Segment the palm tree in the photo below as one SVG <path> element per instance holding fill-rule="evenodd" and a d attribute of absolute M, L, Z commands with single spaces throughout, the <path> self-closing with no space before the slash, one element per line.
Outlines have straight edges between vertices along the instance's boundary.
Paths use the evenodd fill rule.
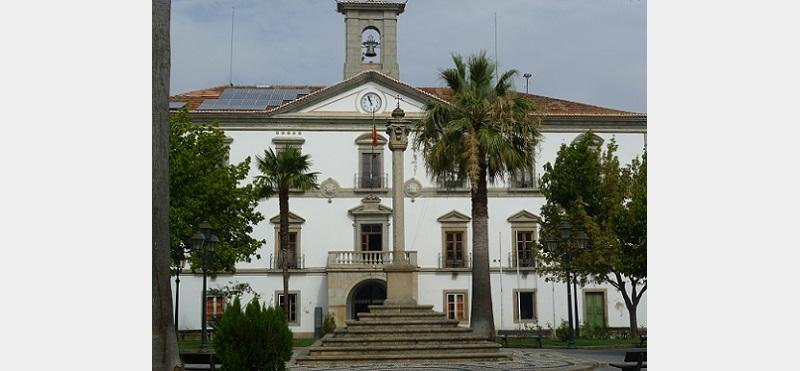
<path fill-rule="evenodd" d="M 440 76 L 453 92 L 450 103 L 431 102 L 427 104 L 425 118 L 419 122 L 415 131 L 414 148 L 422 151 L 427 172 L 440 182 L 457 177 L 468 178 L 471 184 L 471 201 L 473 252 L 473 263 L 471 327 L 475 333 L 493 341 L 495 335 L 491 296 L 488 249 L 488 212 L 487 181 L 493 183 L 509 174 L 532 167 L 535 150 L 541 136 L 538 121 L 531 116 L 535 106 L 531 101 L 514 93 L 511 89 L 511 79 L 518 71 L 511 70 L 502 74 L 492 85 L 494 65 L 483 52 L 470 57 L 466 65 L 459 55 L 452 56 L 455 67 L 441 71 Z"/>
<path fill-rule="evenodd" d="M 288 271 L 289 267 L 288 251 L 289 247 L 288 219 L 289 209 L 289 190 L 307 190 L 318 189 L 317 178 L 318 172 L 307 172 L 311 166 L 310 156 L 302 154 L 298 148 L 290 146 L 275 153 L 271 147 L 265 151 L 264 157 L 257 156 L 257 165 L 262 174 L 256 177 L 256 183 L 260 198 L 268 198 L 278 194 L 279 202 L 279 213 L 280 217 L 279 236 L 281 256 L 279 257 L 283 270 L 283 294 L 284 300 L 283 307 L 285 319 L 289 320 L 289 300 L 288 285 L 289 275 Z"/>

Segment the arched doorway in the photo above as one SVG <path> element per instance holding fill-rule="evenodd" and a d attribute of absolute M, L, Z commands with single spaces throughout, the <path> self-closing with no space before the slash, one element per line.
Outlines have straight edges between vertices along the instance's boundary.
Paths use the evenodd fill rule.
<path fill-rule="evenodd" d="M 386 285 L 384 281 L 378 280 L 367 280 L 360 283 L 353 288 L 349 296 L 348 304 L 349 318 L 352 319 L 357 319 L 357 314 L 360 313 L 369 312 L 368 305 L 382 305 L 386 298 Z"/>

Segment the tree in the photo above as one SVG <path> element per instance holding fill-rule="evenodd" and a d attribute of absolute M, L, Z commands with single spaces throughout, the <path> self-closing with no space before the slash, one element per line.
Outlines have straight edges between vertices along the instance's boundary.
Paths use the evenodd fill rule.
<path fill-rule="evenodd" d="M 259 196 L 266 199 L 272 197 L 277 193 L 279 200 L 279 236 L 281 256 L 279 260 L 283 270 L 283 294 L 284 300 L 283 307 L 284 315 L 288 322 L 289 306 L 289 294 L 288 290 L 289 272 L 289 235 L 288 231 L 289 201 L 289 190 L 307 190 L 318 189 L 317 178 L 318 172 L 308 172 L 311 166 L 310 156 L 302 154 L 299 149 L 293 146 L 289 146 L 275 153 L 271 148 L 265 150 L 264 158 L 257 156 L 257 165 L 262 174 L 255 177 Z"/>
<path fill-rule="evenodd" d="M 211 272 L 234 271 L 236 261 L 250 261 L 253 255 L 260 259 L 256 252 L 266 241 L 251 238 L 252 227 L 265 218 L 256 210 L 259 198 L 254 185 L 243 182 L 248 176 L 250 165 L 250 157 L 237 164 L 225 165 L 230 150 L 225 143 L 225 135 L 215 124 L 201 125 L 193 124 L 190 116 L 184 109 L 170 118 L 170 148 L 169 152 L 170 168 L 170 237 L 174 263 L 178 261 L 182 254 L 189 251 L 189 261 L 193 270 L 201 266 L 202 252 L 187 250 L 192 246 L 191 237 L 203 221 L 209 221 L 220 242 L 209 258 L 209 268 Z"/>
<path fill-rule="evenodd" d="M 487 183 L 493 183 L 510 173 L 532 168 L 535 150 L 541 136 L 538 122 L 531 114 L 535 108 L 531 101 L 514 93 L 511 89 L 511 80 L 518 71 L 512 70 L 503 73 L 492 85 L 494 64 L 482 53 L 470 57 L 466 65 L 459 55 L 452 56 L 455 67 L 441 71 L 440 76 L 454 93 L 449 104 L 434 102 L 427 103 L 426 114 L 415 129 L 414 148 L 422 151 L 427 172 L 441 183 L 456 176 L 469 179 L 471 186 L 473 249 L 473 262 L 471 327 L 475 333 L 490 339 L 495 337 L 489 272 Z"/>
<path fill-rule="evenodd" d="M 584 229 L 589 237 L 589 248 L 579 249 L 573 241 L 559 246 L 559 250 L 551 254 L 542 254 L 539 270 L 552 280 L 565 281 L 562 255 L 567 252 L 571 257 L 571 268 L 581 282 L 593 281 L 599 283 L 608 283 L 621 292 L 629 312 L 631 336 L 638 336 L 636 308 L 647 287 L 646 282 L 646 151 L 641 162 L 636 158 L 628 165 L 622 168 L 615 153 L 618 147 L 612 138 L 604 152 L 593 143 L 591 131 L 580 140 L 570 145 L 562 144 L 554 164 L 546 163 L 540 189 L 548 201 L 542 208 L 543 225 L 542 230 L 543 239 L 558 234 L 558 228 L 564 220 L 570 222 L 575 230 Z"/>
<path fill-rule="evenodd" d="M 170 283 L 169 186 L 169 169 L 168 148 L 169 142 L 168 119 L 169 112 L 168 105 L 170 70 L 170 0 L 153 0 L 152 5 L 152 171 L 152 294 L 152 370 L 157 371 L 172 371 L 180 368 L 181 363 L 179 357 L 172 310 L 172 296 Z"/>

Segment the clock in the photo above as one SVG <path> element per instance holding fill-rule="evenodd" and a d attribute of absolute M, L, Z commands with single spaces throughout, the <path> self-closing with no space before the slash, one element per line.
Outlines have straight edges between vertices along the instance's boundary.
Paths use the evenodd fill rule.
<path fill-rule="evenodd" d="M 379 95 L 371 92 L 362 96 L 360 104 L 363 110 L 370 113 L 374 113 L 378 111 L 382 105 L 382 101 Z"/>

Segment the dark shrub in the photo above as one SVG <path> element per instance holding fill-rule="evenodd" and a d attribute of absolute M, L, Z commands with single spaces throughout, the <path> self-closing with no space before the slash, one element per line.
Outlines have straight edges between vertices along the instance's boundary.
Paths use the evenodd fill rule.
<path fill-rule="evenodd" d="M 292 334 L 280 310 L 271 307 L 266 309 L 255 297 L 242 312 L 238 296 L 231 306 L 227 308 L 217 323 L 213 343 L 216 354 L 222 364 L 222 370 L 233 371 L 263 371 L 284 370 L 286 361 L 291 358 L 292 350 Z"/>
<path fill-rule="evenodd" d="M 325 317 L 322 328 L 323 333 L 326 334 L 334 332 L 336 325 L 334 314 L 330 312 L 328 312 Z"/>

